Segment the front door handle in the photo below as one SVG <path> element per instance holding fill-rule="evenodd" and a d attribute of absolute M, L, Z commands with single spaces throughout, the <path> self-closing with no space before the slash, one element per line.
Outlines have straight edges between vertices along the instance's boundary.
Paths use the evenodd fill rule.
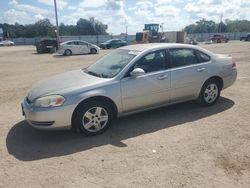
<path fill-rule="evenodd" d="M 198 72 L 202 72 L 207 69 L 205 68 L 198 68 L 197 70 Z"/>
<path fill-rule="evenodd" d="M 169 75 L 160 75 L 158 78 L 158 80 L 163 80 L 169 77 L 167 76 Z"/>

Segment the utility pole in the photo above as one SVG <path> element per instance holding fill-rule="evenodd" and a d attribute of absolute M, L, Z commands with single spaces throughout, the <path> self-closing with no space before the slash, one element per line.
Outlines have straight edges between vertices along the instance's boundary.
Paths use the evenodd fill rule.
<path fill-rule="evenodd" d="M 222 31 L 222 24 L 223 14 L 221 14 L 220 17 L 219 32 L 221 33 Z"/>
<path fill-rule="evenodd" d="M 164 23 L 161 23 L 160 27 L 161 26 L 162 33 L 164 30 Z"/>
<path fill-rule="evenodd" d="M 56 31 L 57 45 L 57 49 L 59 46 L 60 39 L 59 36 L 59 31 L 58 20 L 57 9 L 57 5 L 56 0 L 54 0 L 55 13 L 56 23 Z"/>
<path fill-rule="evenodd" d="M 126 23 L 126 40 L 127 42 L 128 34 L 128 25 Z"/>

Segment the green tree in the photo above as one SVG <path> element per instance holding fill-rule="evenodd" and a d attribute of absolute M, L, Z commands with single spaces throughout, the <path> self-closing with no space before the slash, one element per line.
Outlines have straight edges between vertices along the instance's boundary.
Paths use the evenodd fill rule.
<path fill-rule="evenodd" d="M 228 32 L 250 32 L 250 21 L 246 20 L 231 20 L 227 19 L 226 22 Z"/>
<path fill-rule="evenodd" d="M 79 35 L 103 35 L 107 34 L 106 29 L 107 31 L 107 26 L 105 25 L 101 22 L 97 20 L 96 20 L 92 17 L 88 19 L 90 20 L 80 18 L 77 22 L 76 27 Z"/>
<path fill-rule="evenodd" d="M 54 37 L 55 37 L 55 29 L 51 23 L 50 23 L 49 19 L 44 19 L 37 21 L 34 25 L 34 27 L 36 32 L 36 36 L 43 37 L 49 36 Z"/>

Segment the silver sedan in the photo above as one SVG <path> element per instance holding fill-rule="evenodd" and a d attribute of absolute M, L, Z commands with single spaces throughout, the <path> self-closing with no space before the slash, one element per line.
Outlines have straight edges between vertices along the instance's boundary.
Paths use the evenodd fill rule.
<path fill-rule="evenodd" d="M 61 74 L 40 82 L 33 86 L 24 100 L 22 104 L 23 112 L 28 123 L 32 126 L 39 129 L 73 129 L 89 135 L 93 135 L 101 133 L 107 129 L 111 124 L 114 118 L 167 105 L 193 100 L 196 100 L 200 105 L 207 106 L 214 105 L 219 98 L 221 90 L 230 86 L 235 82 L 237 75 L 236 65 L 234 59 L 228 55 L 214 54 L 202 48 L 196 46 L 180 44 L 142 44 L 123 47 L 115 50 L 108 54 L 86 69 L 72 71 Z"/>

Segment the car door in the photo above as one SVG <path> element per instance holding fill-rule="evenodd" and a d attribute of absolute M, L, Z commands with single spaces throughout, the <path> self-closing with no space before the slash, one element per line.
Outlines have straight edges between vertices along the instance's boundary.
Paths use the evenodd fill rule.
<path fill-rule="evenodd" d="M 128 112 L 133 110 L 137 110 L 143 108 L 151 107 L 156 105 L 160 105 L 160 104 L 169 102 L 170 96 L 170 72 L 167 68 L 166 50 L 161 50 L 153 52 L 148 54 L 143 57 L 132 66 L 131 69 L 127 74 L 121 81 L 121 90 L 123 109 L 124 112 Z M 132 77 L 128 75 L 134 68 L 140 68 L 144 70 L 146 74 L 136 77 Z"/>
<path fill-rule="evenodd" d="M 117 47 L 119 47 L 123 46 L 123 41 L 121 40 L 117 40 Z"/>
<path fill-rule="evenodd" d="M 117 44 L 115 43 L 117 43 L 116 40 L 112 40 L 110 43 L 110 47 L 113 48 L 115 48 Z"/>
<path fill-rule="evenodd" d="M 211 58 L 207 55 L 203 53 L 190 48 L 178 48 L 176 49 L 169 49 L 169 53 L 171 64 L 171 94 L 170 98 L 171 102 L 182 101 L 195 98 L 199 92 L 205 80 L 206 76 L 206 71 L 207 63 L 209 63 Z M 201 56 L 203 56 L 203 62 Z"/>
<path fill-rule="evenodd" d="M 88 47 L 88 43 L 82 42 L 80 40 L 79 45 L 79 53 L 82 54 L 86 54 L 90 53 L 90 49 Z"/>
<path fill-rule="evenodd" d="M 65 47 L 65 50 L 70 49 L 72 52 L 72 54 L 78 54 L 79 52 L 78 46 L 78 42 L 76 41 L 71 41 L 70 43 L 69 41 Z"/>
<path fill-rule="evenodd" d="M 74 48 L 75 54 L 81 54 L 82 53 L 81 44 L 80 46 L 80 41 L 74 41 Z"/>

